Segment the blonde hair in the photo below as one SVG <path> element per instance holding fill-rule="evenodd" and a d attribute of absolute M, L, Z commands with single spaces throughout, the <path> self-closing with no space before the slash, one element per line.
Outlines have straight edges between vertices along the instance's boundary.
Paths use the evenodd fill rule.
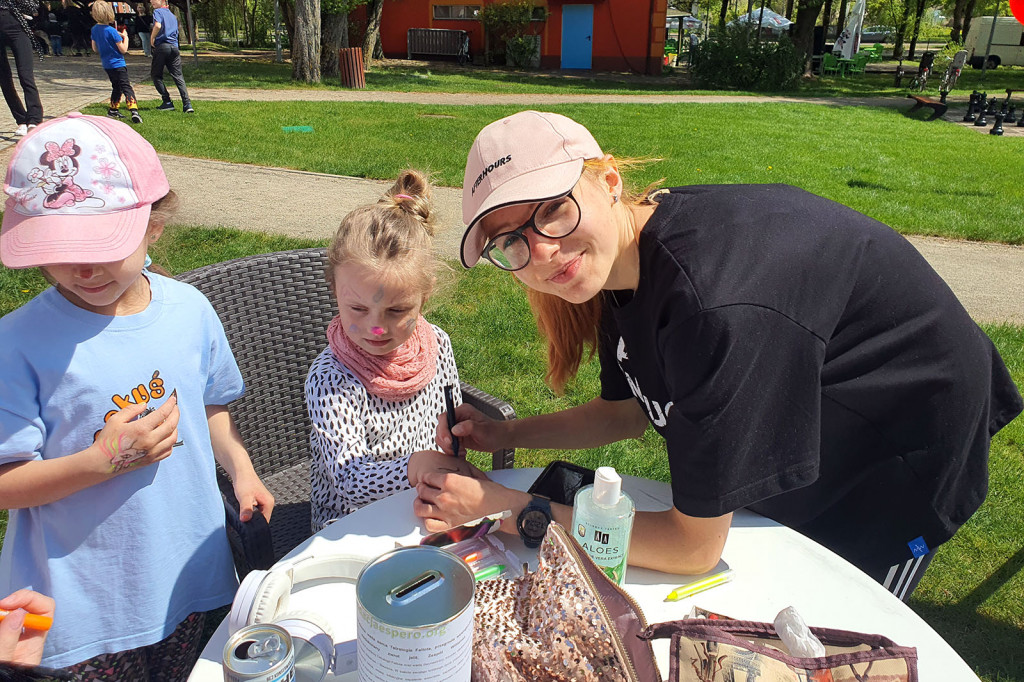
<path fill-rule="evenodd" d="M 340 265 L 356 264 L 371 268 L 390 278 L 397 278 L 423 294 L 425 300 L 433 290 L 440 262 L 433 252 L 432 238 L 435 232 L 435 217 L 432 209 L 430 184 L 425 174 L 409 169 L 400 173 L 393 186 L 375 203 L 356 208 L 344 217 L 327 250 L 328 263 L 326 273 L 327 282 L 333 289 L 335 268 Z"/>
<path fill-rule="evenodd" d="M 557 393 L 561 395 L 567 382 L 576 376 L 588 348 L 587 361 L 592 358 L 597 350 L 604 296 L 602 291 L 589 300 L 578 304 L 567 301 L 555 295 L 527 289 L 528 300 L 539 330 L 547 342 L 548 366 L 544 381 Z M 585 160 L 583 176 L 593 182 L 599 182 L 603 174 L 609 170 L 636 167 L 652 160 L 646 160 L 605 158 Z M 651 184 L 640 194 L 627 187 L 624 179 L 620 200 L 625 205 L 644 205 L 652 203 L 651 197 L 661 181 Z"/>
<path fill-rule="evenodd" d="M 93 19 L 99 24 L 112 24 L 115 20 L 115 15 L 112 6 L 105 0 L 95 0 L 91 7 L 90 13 Z"/>

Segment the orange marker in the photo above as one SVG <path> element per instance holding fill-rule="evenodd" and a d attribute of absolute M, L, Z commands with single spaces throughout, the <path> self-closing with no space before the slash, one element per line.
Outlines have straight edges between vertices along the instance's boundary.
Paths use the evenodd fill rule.
<path fill-rule="evenodd" d="M 40 631 L 48 631 L 52 626 L 54 618 L 30 613 L 26 613 L 24 620 L 23 627 L 29 629 Z M 11 613 L 5 610 L 0 609 L 0 622 Z"/>
<path fill-rule="evenodd" d="M 481 558 L 481 554 L 479 551 L 475 551 L 462 557 L 463 561 L 468 564 L 471 564 L 477 561 Z"/>

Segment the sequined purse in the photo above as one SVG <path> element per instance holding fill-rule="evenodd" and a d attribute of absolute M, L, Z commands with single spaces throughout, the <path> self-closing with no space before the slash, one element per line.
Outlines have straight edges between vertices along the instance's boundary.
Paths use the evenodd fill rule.
<path fill-rule="evenodd" d="M 635 601 L 600 570 L 562 526 L 552 521 L 539 550 L 538 569 L 513 580 L 487 580 L 477 584 L 472 674 L 473 682 L 539 682 L 572 680 L 582 682 L 662 682 L 651 645 L 638 637 L 647 628 L 644 616 Z"/>
<path fill-rule="evenodd" d="M 651 625 L 643 635 L 646 640 L 670 637 L 670 668 L 667 682 L 723 682 L 727 680 L 756 680 L 763 682 L 852 682 L 883 679 L 887 682 L 917 682 L 917 655 L 915 647 L 903 647 L 882 636 L 825 628 L 809 628 L 825 647 L 826 655 L 813 658 L 794 657 L 785 652 L 773 625 L 754 621 L 689 619 Z"/>

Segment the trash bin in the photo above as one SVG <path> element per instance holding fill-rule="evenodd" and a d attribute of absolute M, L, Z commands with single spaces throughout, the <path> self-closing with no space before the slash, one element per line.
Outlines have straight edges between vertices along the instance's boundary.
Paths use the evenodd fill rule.
<path fill-rule="evenodd" d="M 362 47 L 355 47 L 353 48 L 345 48 L 339 49 L 339 65 L 341 76 L 341 86 L 358 89 L 366 89 Z"/>

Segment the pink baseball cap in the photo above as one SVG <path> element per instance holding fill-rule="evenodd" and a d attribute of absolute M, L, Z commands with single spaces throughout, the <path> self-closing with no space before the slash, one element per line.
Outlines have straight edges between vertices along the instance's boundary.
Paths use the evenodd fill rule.
<path fill-rule="evenodd" d="M 169 193 L 169 185 L 154 148 L 128 125 L 111 119 L 74 112 L 39 125 L 18 143 L 8 169 L 4 186 L 7 197 L 0 236 L 0 259 L 9 268 L 23 268 L 66 263 L 103 263 L 121 260 L 134 252 L 145 237 L 150 215 L 151 204 Z"/>
<path fill-rule="evenodd" d="M 604 156 L 600 147 L 589 131 L 577 122 L 558 114 L 533 111 L 523 111 L 494 122 L 483 128 L 474 141 L 468 156 L 465 172 L 462 201 L 463 219 L 467 226 L 462 241 L 460 254 L 463 265 L 468 269 L 478 262 L 486 242 L 486 237 L 478 222 L 490 212 L 510 205 L 544 201 L 565 195 L 574 187 L 581 177 L 585 160 Z"/>

